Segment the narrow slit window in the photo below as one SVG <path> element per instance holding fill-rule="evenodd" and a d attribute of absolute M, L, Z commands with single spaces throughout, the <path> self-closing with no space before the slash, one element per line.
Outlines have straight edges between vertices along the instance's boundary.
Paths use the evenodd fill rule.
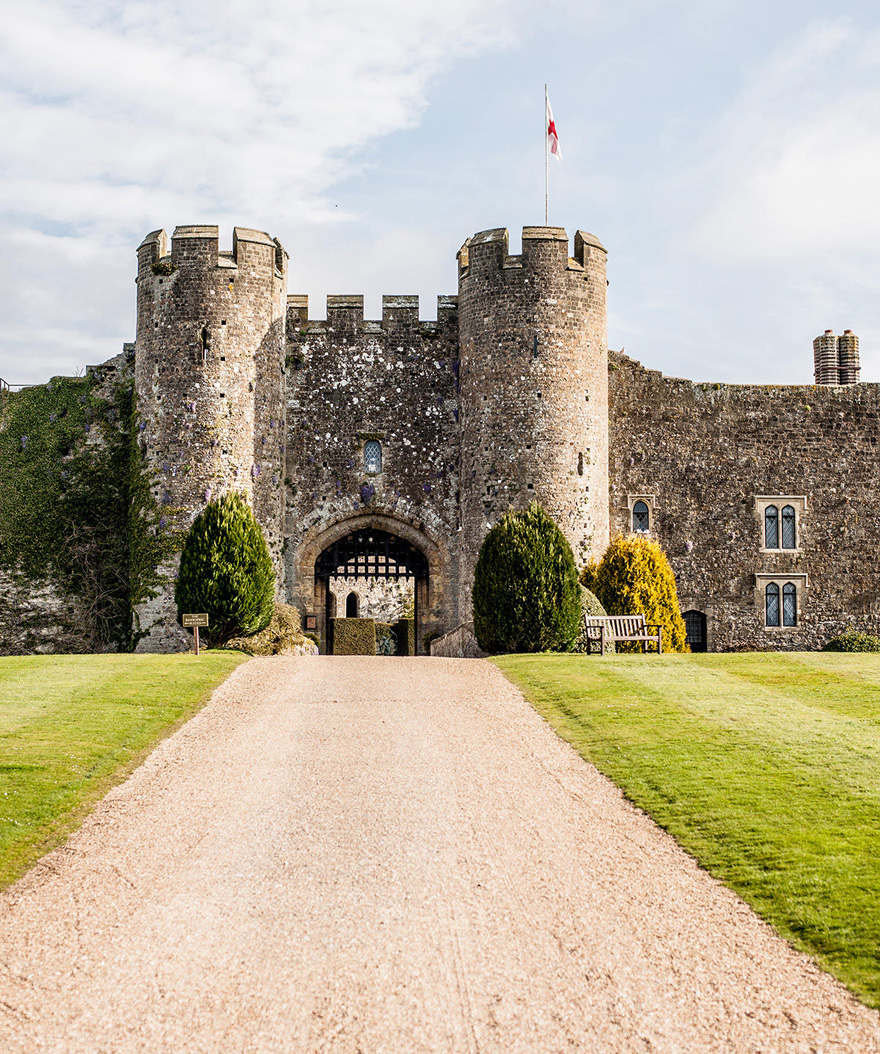
<path fill-rule="evenodd" d="M 789 627 L 793 627 L 797 625 L 797 597 L 796 586 L 792 583 L 786 583 L 783 588 L 783 626 Z"/>
<path fill-rule="evenodd" d="M 780 625 L 780 603 L 779 586 L 775 583 L 770 583 L 766 586 L 765 593 L 766 626 L 777 627 Z"/>
<path fill-rule="evenodd" d="M 634 532 L 638 532 L 647 533 L 650 528 L 650 517 L 648 505 L 643 501 L 638 501 L 633 505 L 632 520 L 632 528 Z"/>
<path fill-rule="evenodd" d="M 381 472 L 382 468 L 382 453 L 381 444 L 376 440 L 368 440 L 365 445 L 364 450 L 364 469 L 366 473 L 376 474 Z"/>
<path fill-rule="evenodd" d="M 782 549 L 796 549 L 796 516 L 795 509 L 790 505 L 786 505 L 782 510 L 781 518 L 782 522 Z"/>
<path fill-rule="evenodd" d="M 764 519 L 765 543 L 765 549 L 779 549 L 779 517 L 778 508 L 774 505 L 770 505 L 765 508 Z"/>

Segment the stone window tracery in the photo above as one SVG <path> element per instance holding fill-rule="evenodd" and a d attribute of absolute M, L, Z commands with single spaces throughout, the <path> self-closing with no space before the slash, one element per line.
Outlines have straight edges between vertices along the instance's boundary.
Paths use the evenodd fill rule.
<path fill-rule="evenodd" d="M 646 502 L 639 500 L 634 504 L 632 512 L 632 531 L 640 533 L 647 533 L 650 529 L 650 515 L 649 508 Z"/>
<path fill-rule="evenodd" d="M 780 624 L 779 587 L 775 582 L 771 582 L 766 586 L 765 593 L 765 622 L 768 627 L 778 627 Z"/>
<path fill-rule="evenodd" d="M 790 582 L 783 585 L 783 603 L 782 608 L 783 622 L 783 626 L 789 627 L 793 627 L 797 625 L 797 595 L 796 586 Z"/>
<path fill-rule="evenodd" d="M 627 519 L 624 523 L 626 529 L 636 533 L 651 534 L 656 528 L 657 503 L 654 494 L 643 493 L 626 494 Z"/>
<path fill-rule="evenodd" d="M 806 575 L 791 573 L 783 575 L 771 574 L 756 574 L 756 607 L 762 612 L 763 622 L 766 629 L 774 630 L 797 629 L 801 621 L 802 606 L 805 601 L 808 583 Z"/>
<path fill-rule="evenodd" d="M 779 517 L 778 508 L 774 505 L 768 505 L 764 511 L 764 544 L 766 549 L 775 549 L 779 548 Z"/>
<path fill-rule="evenodd" d="M 790 505 L 785 505 L 782 510 L 782 549 L 796 549 L 796 516 L 795 509 Z"/>
<path fill-rule="evenodd" d="M 755 512 L 761 526 L 761 549 L 765 552 L 798 552 L 802 543 L 803 518 L 807 509 L 806 498 L 802 496 L 758 496 L 755 500 Z"/>
<path fill-rule="evenodd" d="M 381 444 L 376 440 L 369 440 L 365 443 L 364 450 L 364 472 L 371 474 L 379 474 L 382 470 L 382 453 Z"/>

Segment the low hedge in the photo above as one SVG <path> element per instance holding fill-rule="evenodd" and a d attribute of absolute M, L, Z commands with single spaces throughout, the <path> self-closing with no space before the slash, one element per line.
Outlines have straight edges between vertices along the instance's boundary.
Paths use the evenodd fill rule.
<path fill-rule="evenodd" d="M 828 641 L 821 650 L 831 652 L 880 652 L 880 637 L 864 632 L 853 630 L 848 630 L 842 634 Z"/>
<path fill-rule="evenodd" d="M 333 655 L 376 655 L 376 625 L 375 620 L 368 618 L 337 618 L 331 620 L 332 627 Z"/>
<path fill-rule="evenodd" d="M 393 629 L 395 633 L 397 644 L 397 655 L 413 656 L 416 654 L 415 627 L 415 620 L 412 618 L 402 618 L 394 624 Z"/>

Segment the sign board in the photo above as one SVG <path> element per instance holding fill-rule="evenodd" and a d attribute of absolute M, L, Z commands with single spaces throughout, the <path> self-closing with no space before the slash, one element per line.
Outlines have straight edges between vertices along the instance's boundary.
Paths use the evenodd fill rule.
<path fill-rule="evenodd" d="M 316 630 L 317 626 L 317 618 L 315 615 L 311 615 L 307 614 L 305 617 L 305 629 L 308 631 Z"/>
<path fill-rule="evenodd" d="M 194 614 L 182 614 L 182 626 L 186 628 L 199 627 L 209 627 L 209 618 L 207 613 L 198 613 Z"/>

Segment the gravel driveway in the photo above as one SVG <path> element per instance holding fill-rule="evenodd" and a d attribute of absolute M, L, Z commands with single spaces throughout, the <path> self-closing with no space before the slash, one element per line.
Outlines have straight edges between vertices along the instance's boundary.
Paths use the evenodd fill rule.
<path fill-rule="evenodd" d="M 326 658 L 257 659 L 236 670 L 201 713 L 159 747 L 128 781 L 109 794 L 79 832 L 0 898 L 0 1052 L 122 1054 L 129 1052 L 411 1054 L 434 1052 L 675 1054 L 880 1051 L 880 1019 L 780 940 L 551 732 L 495 667 L 479 660 Z"/>

